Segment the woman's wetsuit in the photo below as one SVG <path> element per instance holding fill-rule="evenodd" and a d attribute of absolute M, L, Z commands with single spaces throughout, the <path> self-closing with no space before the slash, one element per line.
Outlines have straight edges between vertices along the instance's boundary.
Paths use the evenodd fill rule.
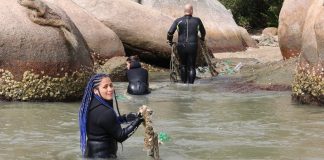
<path fill-rule="evenodd" d="M 169 42 L 172 42 L 174 32 L 178 29 L 178 44 L 177 48 L 180 59 L 181 67 L 180 65 L 181 79 L 183 83 L 193 83 L 195 83 L 194 82 L 196 75 L 195 67 L 196 61 L 197 52 L 198 44 L 198 30 L 201 34 L 201 39 L 204 40 L 206 33 L 206 32 L 201 20 L 199 18 L 190 16 L 191 15 L 186 15 L 175 20 L 168 32 L 167 38 Z"/>
<path fill-rule="evenodd" d="M 141 64 L 137 61 L 133 61 L 135 62 L 131 62 L 129 71 L 128 69 L 127 72 L 127 76 L 129 83 L 127 90 L 128 93 L 130 94 L 137 95 L 141 95 L 148 94 L 149 92 L 148 72 L 146 69 L 142 68 L 141 69 Z"/>
<path fill-rule="evenodd" d="M 127 118 L 123 117 L 117 117 L 117 116 L 114 110 L 108 107 L 103 105 L 100 101 L 95 98 L 93 98 L 89 108 L 87 124 L 87 138 L 88 136 L 85 158 L 116 158 L 117 148 L 118 150 L 117 142 L 124 142 L 127 138 L 131 136 L 141 123 L 143 119 L 138 117 L 129 125 L 125 128 L 121 128 L 120 122 L 125 122 Z M 112 101 L 105 101 L 111 106 L 113 106 Z"/>

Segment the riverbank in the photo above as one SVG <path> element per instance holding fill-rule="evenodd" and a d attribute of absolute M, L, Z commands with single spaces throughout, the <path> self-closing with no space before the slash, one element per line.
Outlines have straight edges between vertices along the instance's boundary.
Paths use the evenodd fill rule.
<path fill-rule="evenodd" d="M 238 52 L 234 52 L 214 53 L 214 57 L 213 62 L 216 63 L 217 69 L 220 74 L 216 77 L 211 78 L 216 81 L 220 81 L 218 85 L 222 85 L 226 91 L 243 93 L 247 93 L 256 91 L 260 90 L 273 91 L 291 91 L 291 86 L 296 65 L 297 59 L 282 60 L 282 56 L 279 47 L 260 46 L 259 48 L 250 48 L 245 51 Z M 168 69 L 151 69 L 152 73 L 162 73 L 160 74 L 155 74 L 150 78 L 152 82 L 163 77 L 164 81 L 168 81 Z M 198 68 L 197 70 L 197 79 L 196 83 L 200 84 L 203 83 L 210 83 L 208 80 L 209 73 L 200 73 Z M 154 78 L 157 75 L 161 75 L 160 78 Z M 149 66 L 153 68 L 155 67 Z"/>
<path fill-rule="evenodd" d="M 214 56 L 220 64 L 224 64 L 225 69 L 221 70 L 223 74 L 228 75 L 233 80 L 229 86 L 228 84 L 228 89 L 238 92 L 250 92 L 256 90 L 286 91 L 290 91 L 293 79 L 293 75 L 295 72 L 295 67 L 297 62 L 297 58 L 284 61 L 281 54 L 279 47 L 260 46 L 259 48 L 250 48 L 245 51 L 241 52 L 235 52 L 217 53 L 213 54 Z"/>

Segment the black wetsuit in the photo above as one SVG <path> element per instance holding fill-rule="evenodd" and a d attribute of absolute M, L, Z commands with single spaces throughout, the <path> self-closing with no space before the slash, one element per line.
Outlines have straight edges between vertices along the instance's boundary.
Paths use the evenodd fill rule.
<path fill-rule="evenodd" d="M 141 64 L 137 61 L 133 61 L 135 62 L 131 62 L 130 68 L 131 69 L 127 70 L 127 76 L 129 83 L 127 91 L 130 94 L 137 95 L 141 95 L 148 94 L 149 92 L 148 72 L 146 69 L 142 68 L 141 69 Z"/>
<path fill-rule="evenodd" d="M 117 117 L 115 113 L 112 109 L 107 107 L 102 104 L 95 98 L 93 98 L 88 112 L 87 129 L 87 135 L 88 139 L 87 141 L 86 158 L 116 158 L 117 148 L 118 150 L 117 142 L 122 142 L 132 135 L 137 128 L 143 120 L 140 118 L 136 117 L 134 121 L 129 125 L 125 128 L 121 128 L 121 126 L 117 121 L 125 122 L 127 118 L 123 117 Z M 113 106 L 111 101 L 106 101 L 109 105 Z"/>
<path fill-rule="evenodd" d="M 194 82 L 196 75 L 195 67 L 198 45 L 198 32 L 199 30 L 201 35 L 200 39 L 204 40 L 206 33 L 206 32 L 201 20 L 199 18 L 186 15 L 175 20 L 168 32 L 168 33 L 167 37 L 168 41 L 172 42 L 174 32 L 178 29 L 178 44 L 177 48 L 181 63 L 180 69 L 181 73 L 181 79 L 183 83 L 194 83 Z"/>

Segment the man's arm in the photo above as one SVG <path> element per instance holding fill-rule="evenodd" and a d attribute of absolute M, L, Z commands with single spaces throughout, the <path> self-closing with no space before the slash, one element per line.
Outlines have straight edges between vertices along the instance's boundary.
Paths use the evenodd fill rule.
<path fill-rule="evenodd" d="M 173 38 L 173 34 L 174 34 L 177 28 L 178 23 L 177 20 L 175 20 L 169 30 L 167 34 L 167 40 L 170 42 L 172 42 Z"/>
<path fill-rule="evenodd" d="M 199 30 L 201 34 L 201 38 L 204 42 L 205 39 L 206 31 L 202 22 L 200 18 L 199 21 Z"/>

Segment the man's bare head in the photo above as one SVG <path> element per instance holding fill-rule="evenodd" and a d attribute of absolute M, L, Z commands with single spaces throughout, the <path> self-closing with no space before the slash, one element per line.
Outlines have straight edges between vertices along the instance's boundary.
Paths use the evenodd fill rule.
<path fill-rule="evenodd" d="M 192 15 L 193 13 L 193 8 L 192 4 L 186 4 L 184 8 L 184 11 L 185 15 Z"/>

